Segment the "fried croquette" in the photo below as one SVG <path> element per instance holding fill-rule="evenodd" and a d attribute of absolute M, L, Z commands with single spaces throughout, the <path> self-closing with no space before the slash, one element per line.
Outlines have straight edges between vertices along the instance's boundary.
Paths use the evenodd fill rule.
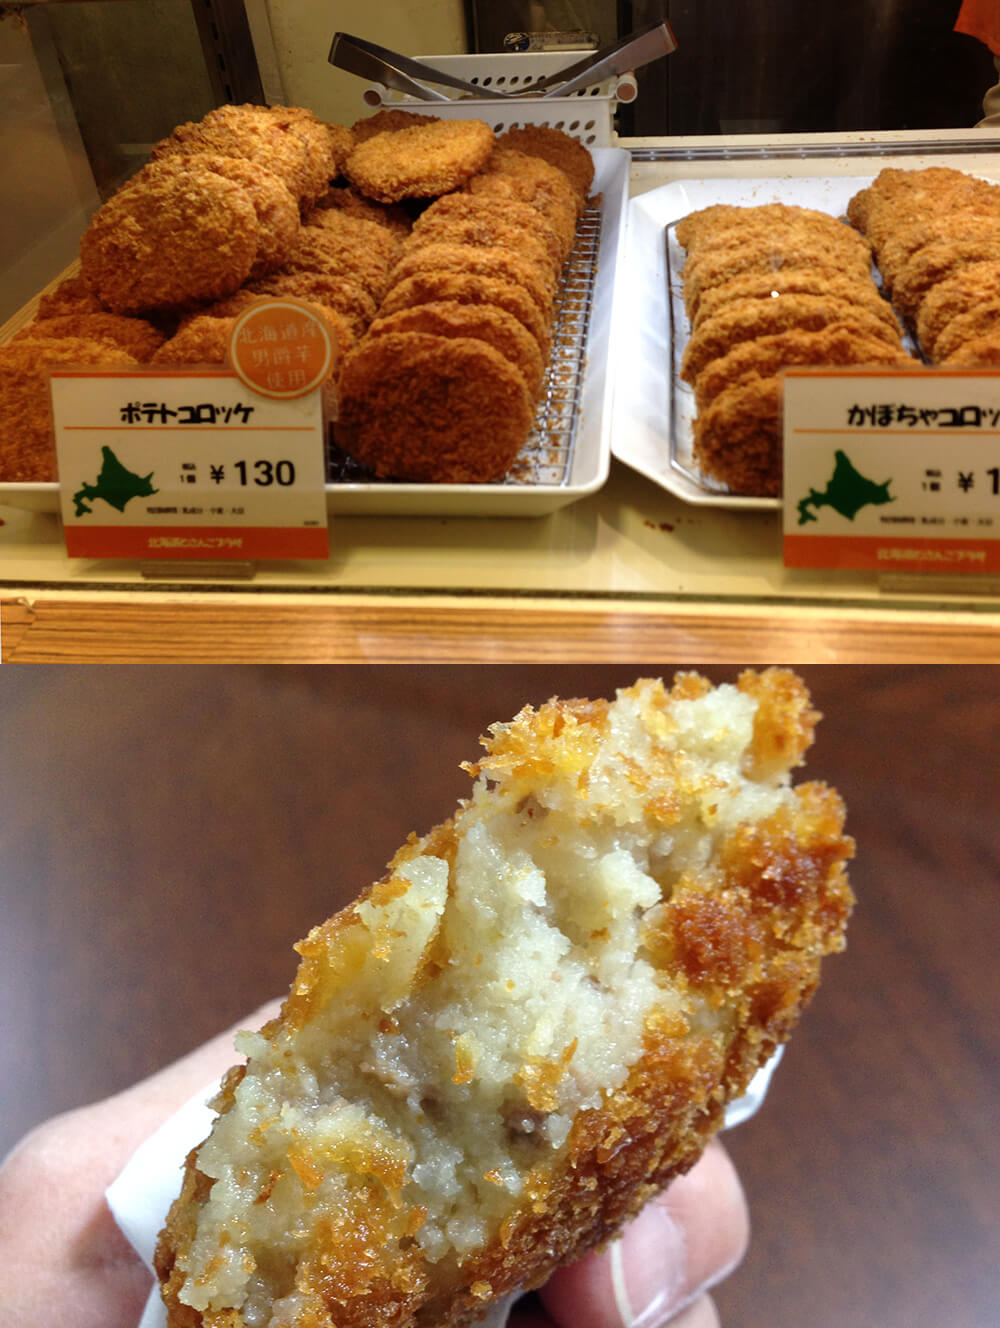
<path fill-rule="evenodd" d="M 1000 297 L 1000 259 L 964 265 L 948 277 L 935 284 L 927 293 L 921 303 L 916 318 L 916 332 L 923 351 L 931 359 L 935 358 L 937 338 L 953 317 L 966 312 L 980 303 Z"/>
<path fill-rule="evenodd" d="M 915 170 L 884 168 L 871 185 L 855 194 L 848 203 L 847 216 L 852 225 L 871 242 L 877 260 L 884 244 L 900 226 L 922 216 L 942 214 L 982 205 L 995 206 L 1000 198 L 1000 188 L 987 182 L 952 168 L 933 167 Z"/>
<path fill-rule="evenodd" d="M 553 700 L 491 727 L 481 759 L 464 767 L 476 783 L 451 819 L 401 848 L 378 883 L 299 943 L 300 966 L 279 1017 L 236 1043 L 247 1063 L 230 1070 L 214 1105 L 219 1114 L 207 1139 L 188 1158 L 183 1185 L 160 1238 L 155 1261 L 171 1328 L 411 1328 L 472 1323 L 495 1298 L 539 1286 L 558 1267 L 604 1244 L 658 1191 L 692 1166 L 753 1074 L 789 1036 L 819 982 L 822 958 L 843 949 L 853 899 L 844 866 L 853 853 L 839 796 L 822 782 L 790 783 L 820 719 L 801 680 L 788 670 L 769 669 L 717 687 L 691 673 L 621 688 L 614 700 Z"/>
<path fill-rule="evenodd" d="M 186 306 L 231 294 L 245 282 L 258 256 L 259 228 L 253 199 L 244 187 L 211 170 L 194 165 L 183 169 L 152 162 L 97 210 L 80 242 L 81 275 L 104 306 L 118 314 L 134 314 Z"/>
<path fill-rule="evenodd" d="M 309 211 L 303 219 L 307 228 L 316 228 L 348 240 L 356 241 L 379 255 L 387 266 L 391 266 L 399 257 L 404 236 L 390 227 L 380 224 L 364 214 L 334 207 L 325 208 L 317 207 Z"/>
<path fill-rule="evenodd" d="M 741 235 L 754 244 L 765 238 L 779 249 L 783 240 L 820 235 L 837 250 L 849 257 L 859 257 L 870 265 L 870 253 L 867 243 L 850 227 L 821 211 L 782 203 L 771 203 L 753 206 L 716 204 L 690 214 L 676 223 L 675 234 L 678 241 L 691 255 L 723 246 Z"/>
<path fill-rule="evenodd" d="M 920 305 L 933 286 L 965 266 L 984 261 L 1000 260 L 1000 226 L 988 222 L 978 235 L 971 235 L 968 228 L 957 238 L 945 237 L 928 244 L 914 253 L 901 270 L 893 286 L 893 301 L 902 316 L 909 321 L 915 321 L 919 315 Z"/>
<path fill-rule="evenodd" d="M 700 413 L 722 392 L 755 377 L 768 378 L 776 376 L 782 368 L 797 365 L 837 366 L 856 365 L 914 366 L 917 362 L 901 348 L 860 332 L 851 324 L 834 323 L 815 331 L 804 331 L 798 328 L 741 342 L 726 354 L 711 361 L 697 376 L 694 386 L 696 406 Z"/>
<path fill-rule="evenodd" d="M 936 347 L 936 357 L 942 360 L 946 360 L 963 345 L 969 341 L 991 336 L 1000 331 L 1000 296 L 978 304 L 964 313 L 958 314 L 946 324 L 938 337 Z"/>
<path fill-rule="evenodd" d="M 792 329 L 815 330 L 834 323 L 849 324 L 858 331 L 897 348 L 902 347 L 899 330 L 887 324 L 879 314 L 845 300 L 813 295 L 789 294 L 774 300 L 744 299 L 725 306 L 712 317 L 701 322 L 688 341 L 682 357 L 681 377 L 692 385 L 709 362 L 724 355 L 740 342 Z"/>
<path fill-rule="evenodd" d="M 39 298 L 38 319 L 74 314 L 107 312 L 104 306 L 92 291 L 81 275 L 77 274 L 63 279 L 50 291 L 45 292 Z"/>
<path fill-rule="evenodd" d="M 228 316 L 199 315 L 188 320 L 173 338 L 164 343 L 153 357 L 153 362 L 166 365 L 216 365 L 229 363 L 229 350 L 234 328 L 239 314 Z M 323 401 L 328 417 L 336 412 L 336 385 L 342 349 L 337 336 L 335 325 L 331 324 L 323 307 L 312 303 L 314 312 L 321 317 L 331 333 L 333 360 L 331 371 L 323 388 Z"/>
<path fill-rule="evenodd" d="M 312 113 L 292 108 L 272 108 L 250 104 L 222 106 L 210 112 L 199 121 L 178 125 L 168 137 L 155 145 L 152 154 L 154 161 L 208 152 L 255 161 L 270 171 L 282 181 L 299 204 L 310 204 L 322 194 L 338 171 L 334 158 L 332 142 Z"/>
<path fill-rule="evenodd" d="M 352 129 L 344 125 L 328 122 L 324 122 L 323 126 L 327 136 L 328 144 L 328 149 L 331 155 L 333 169 L 331 179 L 335 179 L 342 174 L 344 164 L 355 144 L 356 140 Z"/>
<path fill-rule="evenodd" d="M 376 135 L 356 145 L 344 166 L 344 173 L 351 183 L 368 197 L 384 203 L 394 203 L 406 198 L 430 198 L 446 193 L 461 186 L 484 165 L 494 145 L 494 131 L 483 121 L 471 120 L 441 120 Z"/>
<path fill-rule="evenodd" d="M 377 305 L 390 284 L 390 275 L 398 253 L 398 245 L 388 231 L 359 222 L 355 225 L 376 234 L 370 235 L 353 233 L 347 226 L 304 226 L 281 269 L 287 273 L 301 272 L 326 274 L 350 279 L 369 293 Z"/>
<path fill-rule="evenodd" d="M 594 181 L 594 163 L 590 152 L 580 140 L 557 128 L 541 125 L 526 125 L 509 129 L 497 136 L 497 144 L 503 147 L 511 148 L 542 159 L 561 170 L 567 177 L 584 202 L 589 196 Z"/>
<path fill-rule="evenodd" d="M 471 193 L 511 194 L 544 212 L 567 212 L 572 215 L 574 226 L 583 210 L 583 202 L 564 172 L 543 159 L 510 147 L 496 146 L 479 173 L 469 181 L 467 188 Z"/>
<path fill-rule="evenodd" d="M 693 323 L 694 329 L 725 306 L 747 298 L 775 300 L 790 294 L 821 295 L 859 305 L 877 314 L 891 330 L 901 335 L 901 329 L 890 305 L 869 278 L 831 272 L 827 270 L 805 267 L 783 269 L 776 273 L 750 273 L 706 290 L 699 302 L 697 315 Z"/>
<path fill-rule="evenodd" d="M 248 194 L 255 210 L 257 225 L 257 251 L 249 274 L 251 278 L 264 275 L 280 267 L 290 254 L 300 229 L 299 204 L 281 180 L 259 163 L 209 154 L 199 154 L 188 158 L 188 164 L 217 174 L 241 186 Z"/>
<path fill-rule="evenodd" d="M 380 317 L 410 306 L 440 301 L 455 301 L 464 304 L 497 306 L 516 317 L 534 337 L 546 361 L 551 349 L 551 337 L 547 322 L 532 299 L 520 285 L 499 278 L 462 271 L 447 272 L 441 270 L 415 273 L 393 284 L 379 308 Z"/>
<path fill-rule="evenodd" d="M 960 368 L 989 367 L 1000 366 L 1000 330 L 966 341 L 941 362 L 944 366 Z"/>
<path fill-rule="evenodd" d="M 383 108 L 369 116 L 361 118 L 350 127 L 356 144 L 360 144 L 377 135 L 387 132 L 395 132 L 421 125 L 440 123 L 441 117 L 393 108 Z"/>
<path fill-rule="evenodd" d="M 700 471 L 726 486 L 736 495 L 780 496 L 782 489 L 781 404 L 781 383 L 777 377 L 754 377 L 717 394 L 695 420 L 693 431 L 693 454 Z"/>
<path fill-rule="evenodd" d="M 527 439 L 534 408 L 522 374 L 504 355 L 480 339 L 447 337 L 415 332 L 395 332 L 363 339 L 346 360 L 341 377 L 341 412 L 336 441 L 355 459 L 382 477 L 395 477 L 415 482 L 480 483 L 501 482 Z"/>
<path fill-rule="evenodd" d="M 546 321 L 552 316 L 554 288 L 539 276 L 538 266 L 512 249 L 443 242 L 429 242 L 412 249 L 408 246 L 404 256 L 393 270 L 392 279 L 394 284 L 418 273 L 453 272 L 468 273 L 515 283 L 529 294 Z"/>
<path fill-rule="evenodd" d="M 356 338 L 360 338 L 375 316 L 377 305 L 370 293 L 354 280 L 346 277 L 327 273 L 302 271 L 277 273 L 253 283 L 251 288 L 255 294 L 291 295 L 322 305 L 339 313 L 347 320 L 352 334 Z"/>
<path fill-rule="evenodd" d="M 148 362 L 165 339 L 163 333 L 147 321 L 103 312 L 60 315 L 38 319 L 14 335 L 13 341 L 45 339 L 74 338 L 104 342 L 124 350 L 137 362 Z"/>
<path fill-rule="evenodd" d="M 97 367 L 129 366 L 137 361 L 124 350 L 105 341 L 73 336 L 50 338 L 40 336 L 14 341 L 0 348 L 0 482 L 49 482 L 58 479 L 49 390 L 46 369 L 56 365 L 83 365 Z"/>
<path fill-rule="evenodd" d="M 774 274 L 786 270 L 807 267 L 833 275 L 850 275 L 870 279 L 870 263 L 859 257 L 846 262 L 842 255 L 833 254 L 823 238 L 813 235 L 780 244 L 765 242 L 753 246 L 744 242 L 727 243 L 724 247 L 708 250 L 685 262 L 682 274 L 685 308 L 691 321 L 697 318 L 703 293 L 745 274 L 756 273 Z"/>
<path fill-rule="evenodd" d="M 244 288 L 232 296 L 204 307 L 181 323 L 177 331 L 183 331 L 194 318 L 208 317 L 231 320 L 253 305 L 261 303 L 269 297 L 264 294 Z M 337 310 L 316 300 L 297 295 L 296 298 L 311 306 L 322 317 L 337 345 L 341 357 L 354 346 L 359 336 L 346 316 Z"/>
<path fill-rule="evenodd" d="M 544 377 L 545 365 L 536 340 L 515 317 L 501 308 L 488 305 L 460 304 L 454 301 L 440 301 L 405 308 L 374 321 L 368 331 L 368 336 L 377 336 L 392 332 L 421 332 L 443 337 L 470 337 L 484 341 L 502 354 L 520 371 L 532 400 L 539 398 Z"/>
<path fill-rule="evenodd" d="M 406 246 L 409 250 L 422 242 L 445 240 L 449 242 L 513 248 L 525 256 L 529 256 L 548 272 L 554 285 L 567 255 L 561 237 L 555 228 L 549 226 L 530 205 L 516 201 L 484 200 L 463 192 L 442 197 L 431 204 L 415 222 Z"/>
<path fill-rule="evenodd" d="M 412 219 L 404 204 L 381 204 L 367 198 L 349 185 L 336 185 L 327 190 L 317 201 L 315 206 L 304 219 L 308 224 L 313 221 L 320 210 L 340 211 L 382 225 L 402 240 L 412 230 Z"/>

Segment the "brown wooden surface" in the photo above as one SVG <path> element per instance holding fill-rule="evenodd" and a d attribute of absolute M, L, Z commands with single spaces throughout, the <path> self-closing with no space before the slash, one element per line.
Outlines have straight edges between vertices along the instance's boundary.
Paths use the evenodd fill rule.
<path fill-rule="evenodd" d="M 171 1059 L 287 985 L 293 971 L 292 942 L 379 872 L 410 829 L 423 830 L 447 813 L 468 783 L 457 762 L 474 756 L 485 725 L 554 693 L 605 694 L 641 673 L 671 669 L 627 666 L 0 670 L 0 1096 L 0 1150 L 47 1114 L 108 1094 Z M 852 877 L 860 900 L 846 955 L 835 957 L 757 1119 L 727 1137 L 748 1189 L 755 1227 L 746 1263 L 715 1294 L 727 1328 L 992 1328 L 1000 1301 L 997 1132 L 998 1068 L 998 675 L 988 668 L 803 669 L 826 716 L 808 770 L 841 788 L 860 849 Z"/>
<path fill-rule="evenodd" d="M 254 593 L 181 597 L 149 592 L 125 597 L 28 595 L 0 602 L 4 663 L 319 663 L 464 661 L 468 662 L 625 661 L 664 658 L 676 661 L 765 662 L 777 657 L 787 662 L 1000 663 L 1000 616 L 994 611 L 935 612 L 914 608 L 886 610 L 663 602 L 550 599 L 360 595 L 273 597 Z"/>

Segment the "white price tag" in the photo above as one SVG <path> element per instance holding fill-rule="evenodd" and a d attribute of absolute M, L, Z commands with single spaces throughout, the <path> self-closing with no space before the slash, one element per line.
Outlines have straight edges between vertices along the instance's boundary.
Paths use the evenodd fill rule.
<path fill-rule="evenodd" d="M 911 573 L 1000 572 L 1000 375 L 994 370 L 952 371 L 918 367 L 896 371 L 881 369 L 787 369 L 784 375 L 784 562 L 791 567 L 833 567 Z"/>

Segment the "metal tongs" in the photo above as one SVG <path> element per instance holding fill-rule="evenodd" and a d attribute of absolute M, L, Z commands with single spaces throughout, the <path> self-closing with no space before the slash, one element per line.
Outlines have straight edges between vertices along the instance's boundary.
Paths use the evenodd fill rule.
<path fill-rule="evenodd" d="M 651 24 L 559 71 L 513 92 L 501 91 L 493 87 L 469 82 L 361 38 L 342 32 L 335 33 L 328 59 L 332 65 L 422 101 L 448 101 L 454 100 L 427 83 L 448 87 L 473 98 L 503 100 L 529 96 L 554 97 L 568 95 L 610 76 L 629 72 L 675 50 L 677 43 L 667 22 Z"/>

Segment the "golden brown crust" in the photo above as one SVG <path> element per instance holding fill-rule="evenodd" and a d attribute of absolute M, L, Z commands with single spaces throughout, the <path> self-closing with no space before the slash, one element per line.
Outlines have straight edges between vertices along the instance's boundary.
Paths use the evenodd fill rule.
<path fill-rule="evenodd" d="M 487 342 L 507 358 L 520 372 L 532 399 L 537 399 L 541 390 L 545 367 L 536 341 L 518 320 L 502 309 L 488 305 L 459 304 L 455 301 L 441 301 L 409 307 L 376 319 L 368 330 L 368 336 L 383 335 L 388 332 L 414 331 L 449 337 L 470 337 Z"/>
<path fill-rule="evenodd" d="M 549 126 L 530 125 L 509 129 L 497 137 L 498 145 L 511 148 L 542 159 L 563 171 L 583 201 L 589 196 L 594 181 L 594 163 L 590 152 L 580 140 L 561 130 Z"/>
<path fill-rule="evenodd" d="M 412 331 L 366 338 L 346 360 L 341 381 L 341 426 L 337 431 L 351 455 L 380 474 L 424 482 L 484 483 L 501 481 L 525 441 L 532 420 L 532 404 L 522 376 L 506 357 L 485 342 L 471 338 L 449 338 Z"/>
<path fill-rule="evenodd" d="M 522 287 L 503 279 L 464 272 L 431 271 L 420 272 L 394 283 L 381 305 L 379 313 L 383 316 L 412 305 L 452 299 L 461 303 L 493 305 L 504 309 L 518 319 L 535 338 L 543 356 L 547 360 L 551 346 L 551 339 L 546 322 L 535 303 Z"/>
<path fill-rule="evenodd" d="M 45 339 L 78 338 L 106 343 L 126 351 L 135 361 L 144 362 L 149 360 L 165 339 L 162 333 L 148 321 L 102 312 L 71 313 L 38 319 L 15 335 L 13 341 Z"/>
<path fill-rule="evenodd" d="M 391 1196 L 398 1182 L 390 1156 L 364 1158 L 357 1206 L 322 1224 L 295 1275 L 295 1291 L 303 1303 L 295 1328 L 459 1328 L 481 1315 L 485 1300 L 540 1284 L 558 1263 L 578 1258 L 610 1238 L 654 1192 L 693 1164 L 721 1119 L 726 1101 L 741 1094 L 753 1073 L 787 1037 L 818 984 L 821 958 L 842 948 L 852 897 L 844 869 L 854 847 L 843 831 L 843 807 L 836 793 L 820 783 L 808 783 L 769 814 L 729 827 L 706 874 L 685 871 L 645 917 L 641 935 L 643 953 L 695 1006 L 726 1012 L 720 1028 L 702 1032 L 679 1005 L 676 1014 L 658 1006 L 645 1017 L 638 1058 L 619 1088 L 577 1112 L 564 1151 L 525 1166 L 525 1183 L 490 1242 L 463 1258 L 425 1259 L 414 1237 L 422 1216 Z M 585 780 L 609 718 L 609 702 L 556 699 L 491 730 L 485 757 L 469 766 L 470 773 L 513 780 L 513 791 L 571 768 Z M 291 995 L 265 1037 L 277 1037 L 285 1027 L 299 1032 L 358 982 L 370 946 L 350 909 L 312 931 L 298 948 L 303 959 Z M 786 669 L 742 674 L 738 688 L 759 702 L 747 761 L 765 775 L 800 761 L 818 718 L 800 681 Z M 232 1308 L 194 1315 L 179 1302 L 183 1264 L 194 1238 L 194 1217 L 206 1194 L 195 1154 L 189 1159 L 183 1194 L 174 1206 L 156 1257 L 172 1328 L 245 1328 L 242 1316 Z M 422 849 L 453 863 L 459 842 L 455 821 L 404 847 L 364 900 L 375 904 L 407 891 L 397 872 Z M 680 675 L 669 693 L 654 683 L 649 704 L 669 732 L 673 705 L 704 697 L 711 688 L 695 674 Z M 229 1078 L 217 1104 L 223 1113 L 232 1108 L 240 1071 Z M 669 826 L 680 812 L 664 805 L 647 809 Z M 641 795 L 649 773 L 637 765 L 634 778 Z M 414 978 L 418 989 L 435 978 L 425 969 Z M 539 1094 L 545 1095 L 545 1068 L 540 1065 Z"/>
<path fill-rule="evenodd" d="M 734 494 L 773 496 L 781 495 L 782 461 L 780 438 L 781 385 L 777 377 L 755 377 L 719 393 L 698 416 L 694 423 L 694 457 L 700 469 L 708 476 L 727 485 Z"/>
<path fill-rule="evenodd" d="M 46 482 L 58 479 L 46 367 L 53 365 L 125 366 L 135 363 L 135 359 L 122 349 L 107 342 L 78 337 L 28 338 L 0 347 L 0 482 Z"/>
<path fill-rule="evenodd" d="M 460 187 L 483 166 L 493 148 L 494 136 L 491 127 L 478 120 L 441 120 L 378 134 L 357 144 L 344 165 L 344 173 L 353 185 L 368 197 L 384 203 L 395 203 L 403 199 L 435 197 Z"/>
<path fill-rule="evenodd" d="M 81 270 L 85 281 L 104 305 L 116 313 L 132 314 L 184 306 L 225 296 L 236 290 L 248 276 L 258 255 L 259 229 L 253 201 L 245 188 L 208 169 L 153 162 L 98 210 L 80 241 Z"/>

